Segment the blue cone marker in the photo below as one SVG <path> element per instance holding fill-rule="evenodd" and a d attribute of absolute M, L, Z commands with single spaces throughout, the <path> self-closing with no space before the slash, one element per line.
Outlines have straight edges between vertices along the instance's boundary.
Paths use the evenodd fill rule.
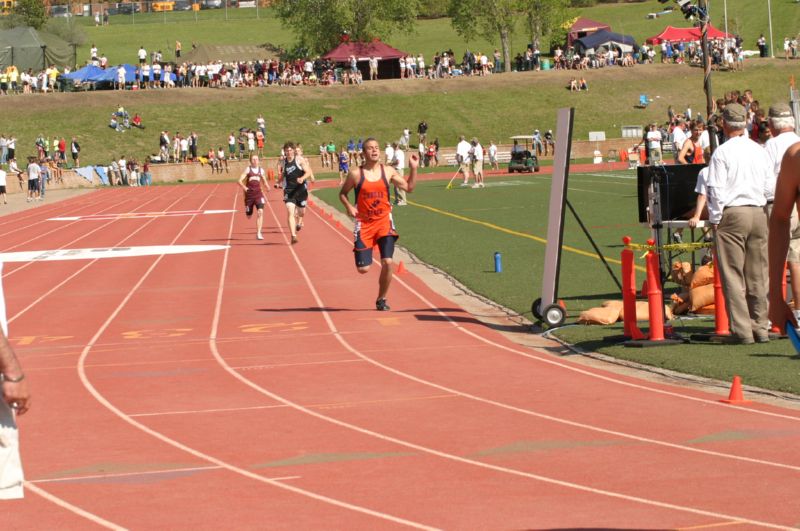
<path fill-rule="evenodd" d="M 494 255 L 494 265 L 495 273 L 501 273 L 502 271 L 502 257 L 500 252 L 495 252 Z"/>

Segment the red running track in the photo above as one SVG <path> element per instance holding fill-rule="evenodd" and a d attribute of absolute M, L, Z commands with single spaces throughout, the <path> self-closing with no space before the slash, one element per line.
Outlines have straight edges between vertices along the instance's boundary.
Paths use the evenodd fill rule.
<path fill-rule="evenodd" d="M 265 241 L 256 241 L 254 222 L 237 213 L 48 222 L 53 216 L 240 208 L 241 201 L 235 184 L 100 190 L 65 203 L 0 219 L 3 249 L 26 250 L 157 245 L 224 244 L 227 250 L 191 254 L 8 264 L 4 273 L 12 338 L 36 393 L 30 413 L 20 419 L 27 488 L 25 500 L 3 503 L 3 529 L 166 528 L 533 528 L 790 528 L 800 523 L 800 455 L 800 412 L 764 405 L 734 407 L 717 403 L 718 396 L 606 372 L 515 344 L 408 274 L 395 277 L 388 314 L 373 310 L 378 270 L 361 277 L 353 268 L 350 235 L 312 207 L 297 245 L 289 246 L 279 197 L 272 192 L 265 214 Z"/>

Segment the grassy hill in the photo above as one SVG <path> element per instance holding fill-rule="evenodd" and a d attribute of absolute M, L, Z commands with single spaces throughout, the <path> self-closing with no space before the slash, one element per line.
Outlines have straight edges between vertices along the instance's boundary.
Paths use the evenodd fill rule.
<path fill-rule="evenodd" d="M 555 127 L 555 109 L 571 105 L 576 108 L 575 138 L 588 139 L 588 131 L 605 131 L 608 138 L 621 137 L 620 126 L 666 120 L 669 103 L 679 110 L 690 104 L 695 111 L 705 111 L 701 69 L 687 66 L 654 64 L 625 69 L 617 67 L 584 72 L 591 89 L 587 92 L 572 93 L 565 88 L 574 71 L 529 72 L 442 80 L 385 80 L 357 86 L 316 87 L 268 87 L 257 89 L 187 89 L 28 95 L 0 98 L 0 112 L 4 118 L 4 132 L 17 135 L 19 154 L 33 153 L 33 141 L 39 133 L 69 137 L 77 134 L 83 148 L 82 163 L 102 163 L 122 153 L 139 157 L 157 151 L 159 130 L 199 132 L 201 149 L 226 143 L 227 134 L 243 126 L 254 127 L 257 114 L 264 113 L 268 127 L 267 152 L 276 155 L 279 145 L 289 139 L 302 142 L 312 153 L 320 142 L 333 140 L 338 144 L 350 138 L 374 136 L 386 141 L 398 139 L 404 126 L 413 130 L 422 118 L 430 124 L 430 136 L 439 138 L 443 145 L 455 145 L 459 133 L 500 142 L 512 135 Z M 767 105 L 787 98 L 789 77 L 797 72 L 797 62 L 778 60 L 748 60 L 744 73 L 719 73 L 712 76 L 715 95 L 727 90 L 752 88 L 758 100 Z M 109 116 L 120 104 L 142 115 L 146 129 L 117 133 L 107 127 Z M 647 110 L 634 108 L 642 92 L 654 100 Z M 334 117 L 331 124 L 315 125 L 325 114 Z"/>
<path fill-rule="evenodd" d="M 290 46 L 294 38 L 291 32 L 281 26 L 271 10 L 263 9 L 256 14 L 255 9 L 229 9 L 227 15 L 223 9 L 192 12 L 152 13 L 129 15 L 113 15 L 109 26 L 95 27 L 90 17 L 76 17 L 77 23 L 85 25 L 88 40 L 78 51 L 79 62 L 87 61 L 91 43 L 95 43 L 101 52 L 106 53 L 112 63 L 135 61 L 137 48 L 142 44 L 149 50 L 162 49 L 167 59 L 171 59 L 175 40 L 181 40 L 186 51 L 192 42 L 212 44 L 253 44 L 270 43 L 281 46 Z M 579 15 L 610 24 L 614 31 L 633 35 L 638 42 L 658 33 L 667 25 L 684 27 L 690 24 L 677 12 L 654 19 L 645 18 L 648 13 L 657 12 L 672 4 L 661 4 L 654 0 L 637 3 L 603 4 L 574 11 Z M 499 38 L 489 42 L 481 38 L 467 43 L 453 30 L 449 19 L 419 20 L 413 34 L 397 34 L 389 40 L 394 46 L 412 53 L 422 52 L 429 59 L 435 51 L 451 48 L 460 55 L 465 47 L 486 52 L 499 47 Z M 747 48 L 756 50 L 755 41 L 762 32 L 768 36 L 767 0 L 725 0 L 727 4 L 729 31 L 742 34 Z M 792 0 L 771 0 L 775 50 L 781 54 L 783 37 L 797 33 L 800 28 L 800 4 Z M 512 52 L 524 50 L 528 37 L 521 22 L 512 40 Z M 715 26 L 724 29 L 723 1 L 714 0 L 711 15 Z"/>

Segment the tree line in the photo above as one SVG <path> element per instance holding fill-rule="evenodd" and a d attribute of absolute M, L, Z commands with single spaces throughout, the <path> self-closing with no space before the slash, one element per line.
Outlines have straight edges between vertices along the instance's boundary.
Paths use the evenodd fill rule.
<path fill-rule="evenodd" d="M 396 32 L 412 33 L 418 17 L 437 15 L 444 10 L 457 33 L 469 41 L 478 37 L 497 43 L 502 51 L 504 68 L 509 71 L 512 63 L 510 45 L 512 37 L 519 28 L 517 20 L 524 19 L 525 37 L 536 47 L 549 49 L 551 43 L 563 39 L 565 24 L 575 16 L 571 8 L 574 0 L 341 0 L 277 0 L 272 4 L 284 25 L 296 34 L 298 55 L 314 56 L 323 54 L 338 45 L 344 36 L 351 41 L 368 42 L 375 38 L 388 39 Z"/>

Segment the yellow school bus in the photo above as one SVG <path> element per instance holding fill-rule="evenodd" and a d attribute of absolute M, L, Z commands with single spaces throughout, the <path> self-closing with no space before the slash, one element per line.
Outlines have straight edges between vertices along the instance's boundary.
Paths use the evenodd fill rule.
<path fill-rule="evenodd" d="M 0 0 L 0 15 L 5 16 L 10 14 L 13 10 L 16 4 L 16 0 Z"/>
<path fill-rule="evenodd" d="M 161 1 L 159 2 L 154 2 L 152 5 L 152 10 L 160 12 L 163 11 L 173 11 L 174 7 L 174 1 Z"/>

